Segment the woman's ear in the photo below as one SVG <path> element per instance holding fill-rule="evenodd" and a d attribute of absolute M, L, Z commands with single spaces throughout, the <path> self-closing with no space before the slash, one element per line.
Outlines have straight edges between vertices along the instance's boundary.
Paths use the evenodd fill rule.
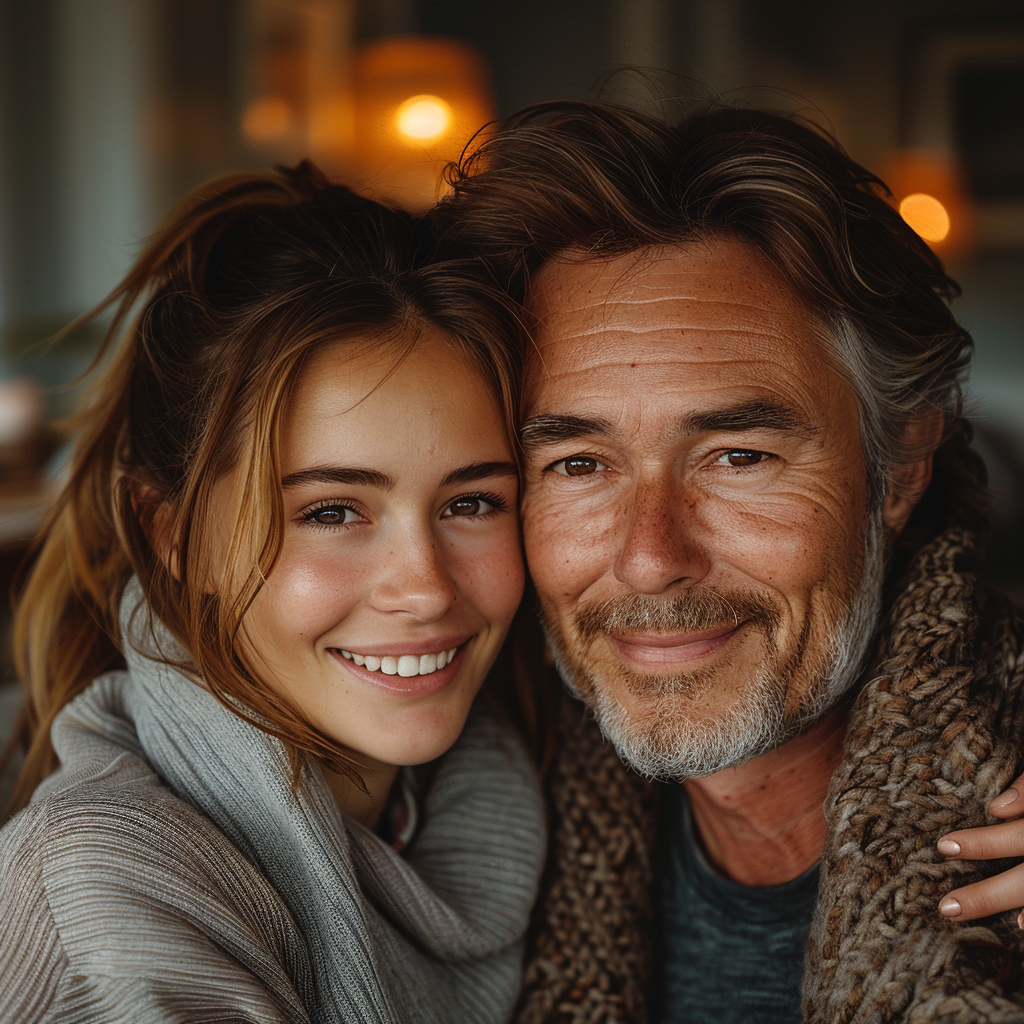
<path fill-rule="evenodd" d="M 940 410 L 932 409 L 912 419 L 905 428 L 901 441 L 903 450 L 911 453 L 911 460 L 896 467 L 887 480 L 884 508 L 884 517 L 887 525 L 894 534 L 900 533 L 906 524 L 914 508 L 923 496 L 931 480 L 934 451 L 941 443 L 945 425 L 945 417 Z"/>
<path fill-rule="evenodd" d="M 154 552 L 174 578 L 180 580 L 180 564 L 177 546 L 172 543 L 170 526 L 171 516 L 171 507 L 150 485 L 133 484 L 130 489 L 132 509 Z"/>

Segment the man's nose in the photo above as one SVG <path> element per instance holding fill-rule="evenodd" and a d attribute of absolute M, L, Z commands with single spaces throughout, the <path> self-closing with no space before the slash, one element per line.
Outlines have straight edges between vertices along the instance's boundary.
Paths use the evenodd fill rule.
<path fill-rule="evenodd" d="M 677 585 L 691 585 L 704 577 L 710 568 L 709 554 L 699 539 L 695 499 L 687 494 L 680 484 L 667 476 L 656 478 L 644 478 L 630 496 L 628 506 L 621 511 L 621 538 L 614 570 L 616 579 L 637 593 L 660 594 Z"/>
<path fill-rule="evenodd" d="M 403 532 L 389 548 L 384 563 L 378 567 L 376 583 L 371 594 L 371 602 L 377 610 L 406 614 L 425 622 L 435 621 L 441 618 L 456 601 L 457 588 L 442 548 L 436 537 L 427 529 L 416 529 Z"/>

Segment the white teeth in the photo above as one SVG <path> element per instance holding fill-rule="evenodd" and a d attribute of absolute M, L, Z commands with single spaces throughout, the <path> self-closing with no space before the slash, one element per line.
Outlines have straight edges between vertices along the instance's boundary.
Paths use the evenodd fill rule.
<path fill-rule="evenodd" d="M 436 654 L 389 656 L 365 656 L 339 649 L 344 658 L 366 668 L 370 671 L 381 671 L 385 674 L 406 677 L 431 674 L 447 665 L 453 660 L 458 648 L 453 648 L 446 651 L 441 651 Z"/>

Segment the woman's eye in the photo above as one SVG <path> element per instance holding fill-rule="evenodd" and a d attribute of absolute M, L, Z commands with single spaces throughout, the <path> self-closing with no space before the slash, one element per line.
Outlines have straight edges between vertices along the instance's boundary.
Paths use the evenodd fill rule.
<path fill-rule="evenodd" d="M 496 496 L 464 495 L 451 502 L 444 510 L 443 517 L 466 517 L 483 516 L 493 512 L 502 510 L 507 504 Z"/>
<path fill-rule="evenodd" d="M 735 468 L 743 468 L 757 465 L 769 457 L 768 453 L 749 450 L 731 450 L 720 454 L 715 464 L 729 466 Z"/>
<path fill-rule="evenodd" d="M 360 518 L 354 509 L 348 506 L 333 504 L 318 507 L 303 513 L 302 517 L 305 522 L 317 525 L 327 526 L 346 525 Z"/>
<path fill-rule="evenodd" d="M 606 470 L 608 467 L 592 456 L 576 455 L 557 461 L 551 468 L 560 475 L 574 477 L 590 475 L 597 472 Z"/>

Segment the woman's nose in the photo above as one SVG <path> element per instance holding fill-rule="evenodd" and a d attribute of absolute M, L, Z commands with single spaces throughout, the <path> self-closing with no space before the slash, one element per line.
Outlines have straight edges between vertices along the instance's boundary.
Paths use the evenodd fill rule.
<path fill-rule="evenodd" d="M 418 532 L 414 535 L 406 534 L 390 547 L 384 563 L 378 569 L 377 580 L 371 595 L 372 604 L 380 611 L 404 613 L 426 622 L 434 621 L 442 617 L 453 605 L 457 596 L 457 588 L 440 543 L 430 532 Z"/>

